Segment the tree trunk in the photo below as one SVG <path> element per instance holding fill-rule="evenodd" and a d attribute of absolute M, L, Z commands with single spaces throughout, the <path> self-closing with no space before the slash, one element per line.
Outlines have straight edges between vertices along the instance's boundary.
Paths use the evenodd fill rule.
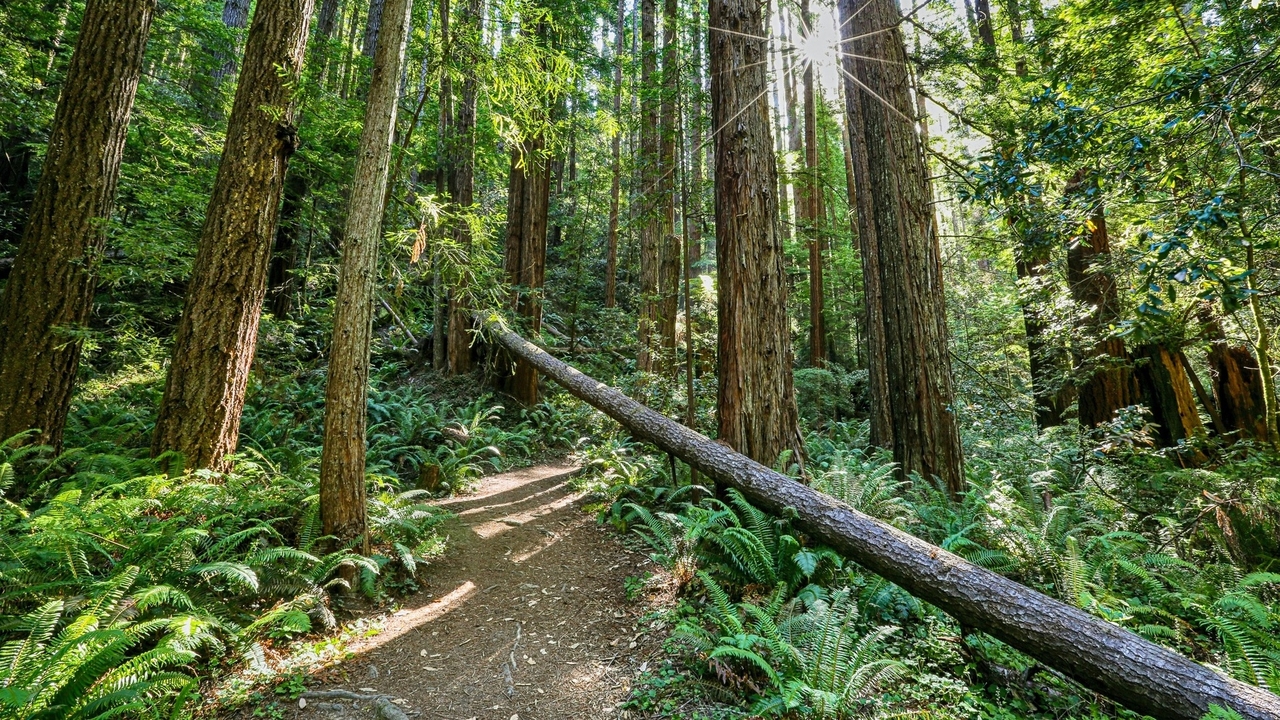
<path fill-rule="evenodd" d="M 260 0 L 255 10 L 221 160 L 205 218 L 153 440 L 152 454 L 179 451 L 190 468 L 224 468 L 226 457 L 236 446 L 249 372 L 256 347 L 257 333 L 287 162 L 297 144 L 291 99 L 305 51 L 314 0 Z"/>
<path fill-rule="evenodd" d="M 250 0 L 225 0 L 222 15 L 222 20 L 225 26 L 234 34 L 246 27 L 249 18 Z M 237 66 L 236 58 L 239 48 L 233 42 L 229 56 L 224 53 L 218 53 L 218 58 L 221 62 L 212 74 L 215 87 L 227 77 L 234 74 Z"/>
<path fill-rule="evenodd" d="M 786 306 L 786 280 L 782 239 L 778 230 L 776 163 L 768 122 L 765 5 L 761 0 L 711 0 L 709 8 L 712 127 L 725 129 L 715 135 L 715 166 L 719 335 L 718 348 L 718 418 L 720 439 L 757 462 L 773 465 L 784 451 L 791 451 L 794 461 L 804 460 L 792 376 L 792 353 Z"/>
<path fill-rule="evenodd" d="M 658 77 L 656 39 L 656 0 L 639 0 L 641 9 L 641 76 L 640 89 L 641 115 L 639 164 L 640 168 L 640 195 L 638 199 L 640 215 L 640 283 L 641 305 L 638 328 L 639 352 L 636 366 L 642 371 L 657 372 L 661 365 L 658 355 L 662 328 L 662 309 L 661 282 L 664 238 L 662 219 L 659 213 L 660 196 L 659 191 L 661 165 L 660 108 L 662 91 Z"/>
<path fill-rule="evenodd" d="M 1207 358 L 1217 407 L 1225 433 L 1237 433 L 1237 437 L 1263 441 L 1267 439 L 1266 415 L 1262 379 L 1259 363 L 1247 346 L 1229 344 L 1217 319 L 1205 308 L 1201 315 L 1205 336 L 1211 342 Z"/>
<path fill-rule="evenodd" d="M 464 214 L 474 212 L 474 193 L 477 99 L 479 84 L 479 67 L 482 61 L 483 39 L 484 0 L 470 0 L 463 8 L 450 40 L 452 50 L 464 78 L 449 137 L 449 191 L 455 209 Z M 468 373 L 471 367 L 470 312 L 462 301 L 467 291 L 462 277 L 451 292 L 448 349 L 448 371 L 454 375 Z M 472 248 L 471 225 L 464 219 L 454 227 L 454 241 L 468 254 Z"/>
<path fill-rule="evenodd" d="M 295 287 L 293 271 L 296 265 L 297 244 L 303 229 L 303 215 L 309 184 L 296 165 L 286 177 L 280 214 L 268 275 L 269 310 L 276 319 L 287 319 L 291 313 Z"/>
<path fill-rule="evenodd" d="M 1147 361 L 1136 368 L 1135 376 L 1142 394 L 1157 426 L 1157 436 L 1160 448 L 1178 448 L 1180 443 L 1184 443 L 1204 434 L 1204 429 L 1200 419 L 1191 385 L 1185 369 L 1181 351 L 1171 351 L 1157 343 L 1138 348 L 1135 355 Z M 1188 449 L 1180 454 L 1183 460 L 1193 463 L 1203 462 L 1205 458 L 1201 452 Z"/>
<path fill-rule="evenodd" d="M 706 36 L 702 31 L 701 3 L 694 3 L 691 32 L 693 51 L 693 78 L 696 83 L 692 99 L 692 116 L 683 122 L 691 134 L 690 151 L 690 221 L 688 225 L 688 244 L 689 264 L 694 265 L 700 262 L 703 254 L 702 241 L 705 212 L 703 185 L 703 134 L 702 130 L 703 114 L 703 61 L 702 46 Z"/>
<path fill-rule="evenodd" d="M 1166 720 L 1201 720 L 1211 704 L 1233 709 L 1249 720 L 1280 720 L 1280 699 L 1263 689 L 1228 678 L 1122 628 L 1031 589 L 861 513 L 828 496 L 796 482 L 632 400 L 623 393 L 573 369 L 497 323 L 487 326 L 499 344 L 530 362 L 574 395 L 618 421 L 632 434 L 685 461 L 720 484 L 741 490 L 750 500 L 769 512 L 794 514 L 798 526 L 815 539 L 956 618 L 962 625 L 987 633 L 1139 713 Z M 712 23 L 715 28 L 717 2 L 712 2 Z"/>
<path fill-rule="evenodd" d="M 1044 284 L 1048 281 L 1048 249 L 1042 243 L 1024 239 L 1020 245 L 1022 256 L 1016 260 L 1016 270 L 1019 283 L 1019 296 L 1029 357 L 1029 364 L 1036 425 L 1041 430 L 1062 425 L 1074 396 L 1073 389 L 1063 378 L 1067 360 L 1064 350 L 1049 337 L 1049 324 L 1042 319 L 1039 308 L 1043 305 Z"/>
<path fill-rule="evenodd" d="M 1123 340 L 1109 335 L 1109 328 L 1120 319 L 1119 299 L 1115 281 L 1106 265 L 1110 255 L 1109 239 L 1103 206 L 1099 200 L 1090 205 L 1086 227 L 1089 236 L 1075 239 L 1068 249 L 1068 281 L 1073 299 L 1089 310 L 1088 331 L 1094 335 L 1078 372 L 1084 379 L 1077 380 L 1079 424 L 1083 427 L 1090 428 L 1112 420 L 1117 410 L 1137 403 L 1139 398 Z M 1067 186 L 1067 193 L 1088 193 L 1082 170 Z"/>
<path fill-rule="evenodd" d="M 604 304 L 606 308 L 616 307 L 616 297 L 618 238 L 621 180 L 621 139 L 623 122 L 621 111 L 623 60 L 625 28 L 625 0 L 619 0 L 618 7 L 614 68 L 613 114 L 618 127 L 612 140 L 612 176 L 610 210 L 608 229 Z"/>
<path fill-rule="evenodd" d="M 840 0 L 847 111 L 855 151 L 854 166 L 868 328 L 873 442 L 891 449 L 902 473 L 938 479 L 953 497 L 963 489 L 962 457 L 954 404 L 939 243 L 934 227 L 928 171 L 913 115 L 913 106 L 908 90 L 907 61 L 897 5 L 891 0 Z"/>
<path fill-rule="evenodd" d="M 995 66 L 997 62 L 997 55 L 989 0 L 973 0 L 976 12 L 976 29 L 981 42 L 979 54 L 981 64 L 991 67 Z"/>
<path fill-rule="evenodd" d="M 508 283 L 516 288 L 511 301 L 511 308 L 527 322 L 530 332 L 536 336 L 541 330 L 541 290 L 544 285 L 550 184 L 550 164 L 545 157 L 544 142 L 540 136 L 525 141 L 512 155 L 508 203 L 508 227 L 504 266 Z M 538 379 L 536 370 L 526 359 L 514 358 L 515 369 L 507 381 L 507 391 L 525 406 L 532 406 L 538 402 Z"/>
<path fill-rule="evenodd" d="M 369 7 L 361 49 L 363 54 L 366 58 L 373 59 L 381 26 L 381 21 L 386 0 L 370 0 Z"/>
<path fill-rule="evenodd" d="M 324 437 L 320 475 L 320 510 L 323 533 L 335 537 L 340 545 L 361 538 L 368 553 L 365 495 L 366 424 L 373 308 L 378 278 L 378 253 L 382 238 L 382 211 L 387 185 L 401 74 L 412 12 L 412 0 L 388 0 L 384 9 L 390 22 L 379 33 L 344 234 L 326 387 Z"/>
<path fill-rule="evenodd" d="M 803 100 L 805 165 L 798 205 L 802 205 L 801 223 L 807 242 L 809 255 L 810 335 L 810 364 L 814 367 L 823 367 L 826 363 L 826 331 L 824 318 L 823 241 L 820 226 L 824 217 L 823 196 L 819 176 L 816 99 L 813 63 L 805 63 L 803 77 Z M 811 31 L 815 26 L 815 19 L 809 11 L 810 0 L 802 0 L 801 11 L 804 27 Z"/>
<path fill-rule="evenodd" d="M 66 74 L 50 131 L 46 157 L 16 258 L 0 302 L 0 440 L 31 428 L 40 428 L 37 441 L 60 447 L 82 347 L 76 333 L 86 325 L 91 312 L 97 267 L 105 246 L 107 224 L 111 215 L 128 127 L 155 4 L 154 0 L 89 0 L 84 10 L 81 32 Z"/>
<path fill-rule="evenodd" d="M 676 149 L 684 140 L 678 136 L 676 117 L 676 96 L 679 91 L 678 0 L 664 0 L 662 71 L 663 84 L 660 114 L 661 133 L 658 186 L 662 237 L 660 249 L 659 287 L 660 299 L 660 330 L 662 357 L 661 368 L 671 373 L 676 371 L 676 323 L 679 310 L 680 280 L 682 274 L 681 241 L 676 232 L 676 203 L 675 193 Z"/>

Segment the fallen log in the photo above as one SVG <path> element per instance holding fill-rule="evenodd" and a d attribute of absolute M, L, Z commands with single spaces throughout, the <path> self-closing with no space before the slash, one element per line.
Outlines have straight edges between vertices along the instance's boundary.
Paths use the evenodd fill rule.
<path fill-rule="evenodd" d="M 1166 720 L 1200 720 L 1212 704 L 1230 708 L 1249 720 L 1280 720 L 1280 698 L 1260 688 L 1231 679 L 1126 630 L 979 566 L 853 509 L 839 501 L 780 474 L 668 418 L 558 360 L 509 329 L 499 318 L 476 316 L 497 342 L 578 397 L 625 426 L 632 434 L 677 457 L 724 485 L 736 488 L 758 505 L 775 513 L 791 510 L 802 529 L 856 562 L 956 618 L 961 623 L 987 633 L 1132 710 Z"/>

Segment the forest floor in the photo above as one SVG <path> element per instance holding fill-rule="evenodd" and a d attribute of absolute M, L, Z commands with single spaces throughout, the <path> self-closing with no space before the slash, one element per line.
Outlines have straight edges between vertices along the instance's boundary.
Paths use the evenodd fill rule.
<path fill-rule="evenodd" d="M 396 716 L 387 701 L 410 718 L 536 720 L 621 716 L 617 707 L 627 696 L 636 678 L 660 653 L 661 637 L 648 634 L 644 618 L 648 605 L 628 599 L 628 585 L 634 597 L 642 579 L 661 572 L 647 557 L 626 547 L 613 529 L 598 524 L 569 483 L 577 468 L 562 464 L 547 464 L 484 478 L 475 493 L 436 502 L 457 515 L 443 527 L 448 537 L 447 553 L 420 572 L 425 587 L 384 618 L 380 632 L 351 643 L 351 657 L 310 677 L 304 703 L 290 703 L 285 717 L 330 720 Z M 375 701 L 319 695 L 337 690 L 364 696 L 385 695 L 381 711 Z"/>

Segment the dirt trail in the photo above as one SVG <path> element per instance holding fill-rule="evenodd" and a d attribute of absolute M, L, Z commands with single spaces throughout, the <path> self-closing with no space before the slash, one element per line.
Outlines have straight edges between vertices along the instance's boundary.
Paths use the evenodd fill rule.
<path fill-rule="evenodd" d="M 382 633 L 353 645 L 356 657 L 343 663 L 317 690 L 342 689 L 390 696 L 409 717 L 455 720 L 486 719 L 552 720 L 561 718 L 618 717 L 617 705 L 628 693 L 634 677 L 659 644 L 637 625 L 642 609 L 625 598 L 624 579 L 653 571 L 652 563 L 642 555 L 625 549 L 614 532 L 598 526 L 593 515 L 584 512 L 568 481 L 576 469 L 566 465 L 545 465 L 485 478 L 476 493 L 437 502 L 458 515 L 446 525 L 450 550 L 424 570 L 425 589 L 387 618 Z M 310 700 L 306 709 L 294 708 L 294 717 L 322 720 L 376 716 L 371 707 L 353 708 L 351 700 Z"/>

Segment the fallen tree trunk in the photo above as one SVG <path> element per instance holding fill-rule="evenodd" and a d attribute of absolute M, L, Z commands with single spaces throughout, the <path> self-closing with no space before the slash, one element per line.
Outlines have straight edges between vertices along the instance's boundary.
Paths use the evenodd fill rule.
<path fill-rule="evenodd" d="M 1136 711 L 1167 720 L 1199 720 L 1212 704 L 1231 708 L 1250 720 L 1280 720 L 1280 698 L 1262 689 L 1223 676 L 1172 651 L 984 568 L 859 512 L 830 497 L 782 475 L 662 415 L 556 359 L 509 329 L 498 319 L 479 317 L 497 342 L 578 397 L 613 418 L 637 436 L 678 457 L 720 483 L 737 488 L 758 505 L 777 513 L 794 509 L 799 527 L 858 563 L 944 611 L 966 625 L 989 634 L 1040 661 L 1071 676 L 1075 681 Z"/>

